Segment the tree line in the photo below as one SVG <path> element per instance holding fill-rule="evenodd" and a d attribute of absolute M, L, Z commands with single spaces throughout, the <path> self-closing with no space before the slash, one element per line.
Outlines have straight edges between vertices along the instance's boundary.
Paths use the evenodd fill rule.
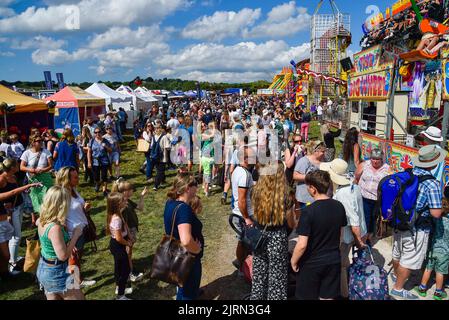
<path fill-rule="evenodd" d="M 154 79 L 150 77 L 142 80 L 142 85 L 151 90 L 162 89 L 172 91 L 172 90 L 181 91 L 197 90 L 197 81 L 174 79 Z M 229 88 L 240 88 L 251 93 L 260 89 L 269 88 L 270 82 L 261 80 L 247 83 L 224 83 L 202 82 L 199 83 L 202 90 L 215 91 L 222 91 Z M 15 86 L 19 88 L 39 90 L 46 89 L 45 82 L 41 81 L 32 82 L 28 81 L 21 81 L 9 82 L 2 80 L 0 84 L 10 87 Z M 128 82 L 106 81 L 99 81 L 111 88 L 116 89 L 122 85 L 128 85 L 134 89 L 138 86 L 132 81 Z M 88 82 L 74 83 L 66 83 L 70 86 L 77 86 L 83 89 L 88 88 L 93 82 Z M 57 88 L 57 83 L 54 82 L 54 88 Z"/>

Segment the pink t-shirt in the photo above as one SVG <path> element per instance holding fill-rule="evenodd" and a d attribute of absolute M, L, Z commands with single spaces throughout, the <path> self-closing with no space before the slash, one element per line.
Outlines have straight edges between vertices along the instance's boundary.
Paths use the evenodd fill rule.
<path fill-rule="evenodd" d="M 127 232 L 126 228 L 123 228 L 123 222 L 121 218 L 115 215 L 111 218 L 111 220 L 109 226 L 111 234 L 111 237 L 115 239 L 114 232 L 117 231 L 122 231 L 122 236 L 123 238 L 127 236 Z"/>

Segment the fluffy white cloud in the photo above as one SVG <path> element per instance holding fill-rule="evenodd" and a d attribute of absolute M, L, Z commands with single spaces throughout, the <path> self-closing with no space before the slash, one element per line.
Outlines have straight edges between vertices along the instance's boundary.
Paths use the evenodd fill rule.
<path fill-rule="evenodd" d="M 245 8 L 238 12 L 230 11 L 217 11 L 211 16 L 204 16 L 188 24 L 180 34 L 185 38 L 218 41 L 228 37 L 239 35 L 244 28 L 251 26 L 261 17 L 261 9 L 251 9 Z"/>
<path fill-rule="evenodd" d="M 308 58 L 310 50 L 310 44 L 306 43 L 297 47 L 291 47 L 283 41 L 269 41 L 259 44 L 252 42 L 242 42 L 231 46 L 204 43 L 188 47 L 175 54 L 170 54 L 164 55 L 154 61 L 160 68 L 160 73 L 169 76 L 174 76 L 186 79 L 192 79 L 196 76 L 201 76 L 203 80 L 234 82 L 241 78 L 245 81 L 250 81 L 262 79 L 270 79 L 274 73 L 284 66 L 289 64 L 290 59 L 300 60 Z"/>
<path fill-rule="evenodd" d="M 40 35 L 26 40 L 22 40 L 14 39 L 12 41 L 11 48 L 16 50 L 39 49 L 59 49 L 67 45 L 67 41 L 63 40 L 54 40 L 53 38 Z"/>
<path fill-rule="evenodd" d="M 275 7 L 269 12 L 266 20 L 260 24 L 252 28 L 253 29 L 247 28 L 243 31 L 243 38 L 279 38 L 293 35 L 302 30 L 306 30 L 310 27 L 311 17 L 307 12 L 307 8 L 296 7 L 296 3 L 295 0 Z"/>
<path fill-rule="evenodd" d="M 97 71 L 96 72 L 96 74 L 100 76 L 106 74 L 107 72 L 107 71 L 106 67 L 99 65 L 101 66 L 90 66 L 89 69 Z"/>
<path fill-rule="evenodd" d="M 40 32 L 61 32 L 75 30 L 79 27 L 80 30 L 85 31 L 103 29 L 113 26 L 128 26 L 134 23 L 151 23 L 158 22 L 168 15 L 181 8 L 189 5 L 188 0 L 135 0 L 131 2 L 120 0 L 82 0 L 76 5 L 67 4 L 68 1 L 51 1 L 55 4 L 44 8 L 38 8 L 34 6 L 28 8 L 23 12 L 8 18 L 0 19 L 0 32 L 7 33 L 13 33 L 27 32 L 31 33 Z"/>
<path fill-rule="evenodd" d="M 94 57 L 95 53 L 93 51 L 83 48 L 77 50 L 72 53 L 61 49 L 46 49 L 44 48 L 35 50 L 32 54 L 32 59 L 33 63 L 40 65 L 60 65 L 66 63 L 82 60 Z"/>
<path fill-rule="evenodd" d="M 161 31 L 158 25 L 154 25 L 149 27 L 140 27 L 135 30 L 128 28 L 113 27 L 104 33 L 94 35 L 91 40 L 88 46 L 89 48 L 97 49 L 115 46 L 122 46 L 139 47 L 144 46 L 151 42 L 156 43 L 165 41 L 167 37 L 165 33 Z"/>
<path fill-rule="evenodd" d="M 0 57 L 15 57 L 15 54 L 12 52 L 0 52 Z"/>

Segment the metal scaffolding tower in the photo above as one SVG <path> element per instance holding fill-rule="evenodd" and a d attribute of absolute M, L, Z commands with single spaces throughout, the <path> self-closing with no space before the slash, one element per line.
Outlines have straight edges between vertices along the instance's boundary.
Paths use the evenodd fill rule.
<path fill-rule="evenodd" d="M 339 78 L 341 77 L 341 68 L 340 61 L 348 56 L 346 52 L 348 44 L 347 42 L 351 35 L 350 30 L 350 16 L 339 11 L 334 0 L 329 0 L 333 14 L 318 14 L 324 0 L 321 0 L 311 20 L 311 70 L 320 73 Z M 316 79 L 311 79 L 310 86 L 309 103 L 318 103 L 330 96 L 333 100 L 339 96 L 339 87 L 334 83 L 329 81 Z"/>

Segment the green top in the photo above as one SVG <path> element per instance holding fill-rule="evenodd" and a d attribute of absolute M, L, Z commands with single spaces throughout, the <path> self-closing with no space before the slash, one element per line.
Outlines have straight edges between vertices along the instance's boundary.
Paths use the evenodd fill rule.
<path fill-rule="evenodd" d="M 58 259 L 51 241 L 48 237 L 48 233 L 51 228 L 56 224 L 54 223 L 50 223 L 46 229 L 43 235 L 39 237 L 41 248 L 41 256 L 47 260 L 56 260 Z M 66 242 L 67 244 L 70 240 L 69 234 L 67 232 L 63 227 L 62 230 L 65 244 Z"/>

